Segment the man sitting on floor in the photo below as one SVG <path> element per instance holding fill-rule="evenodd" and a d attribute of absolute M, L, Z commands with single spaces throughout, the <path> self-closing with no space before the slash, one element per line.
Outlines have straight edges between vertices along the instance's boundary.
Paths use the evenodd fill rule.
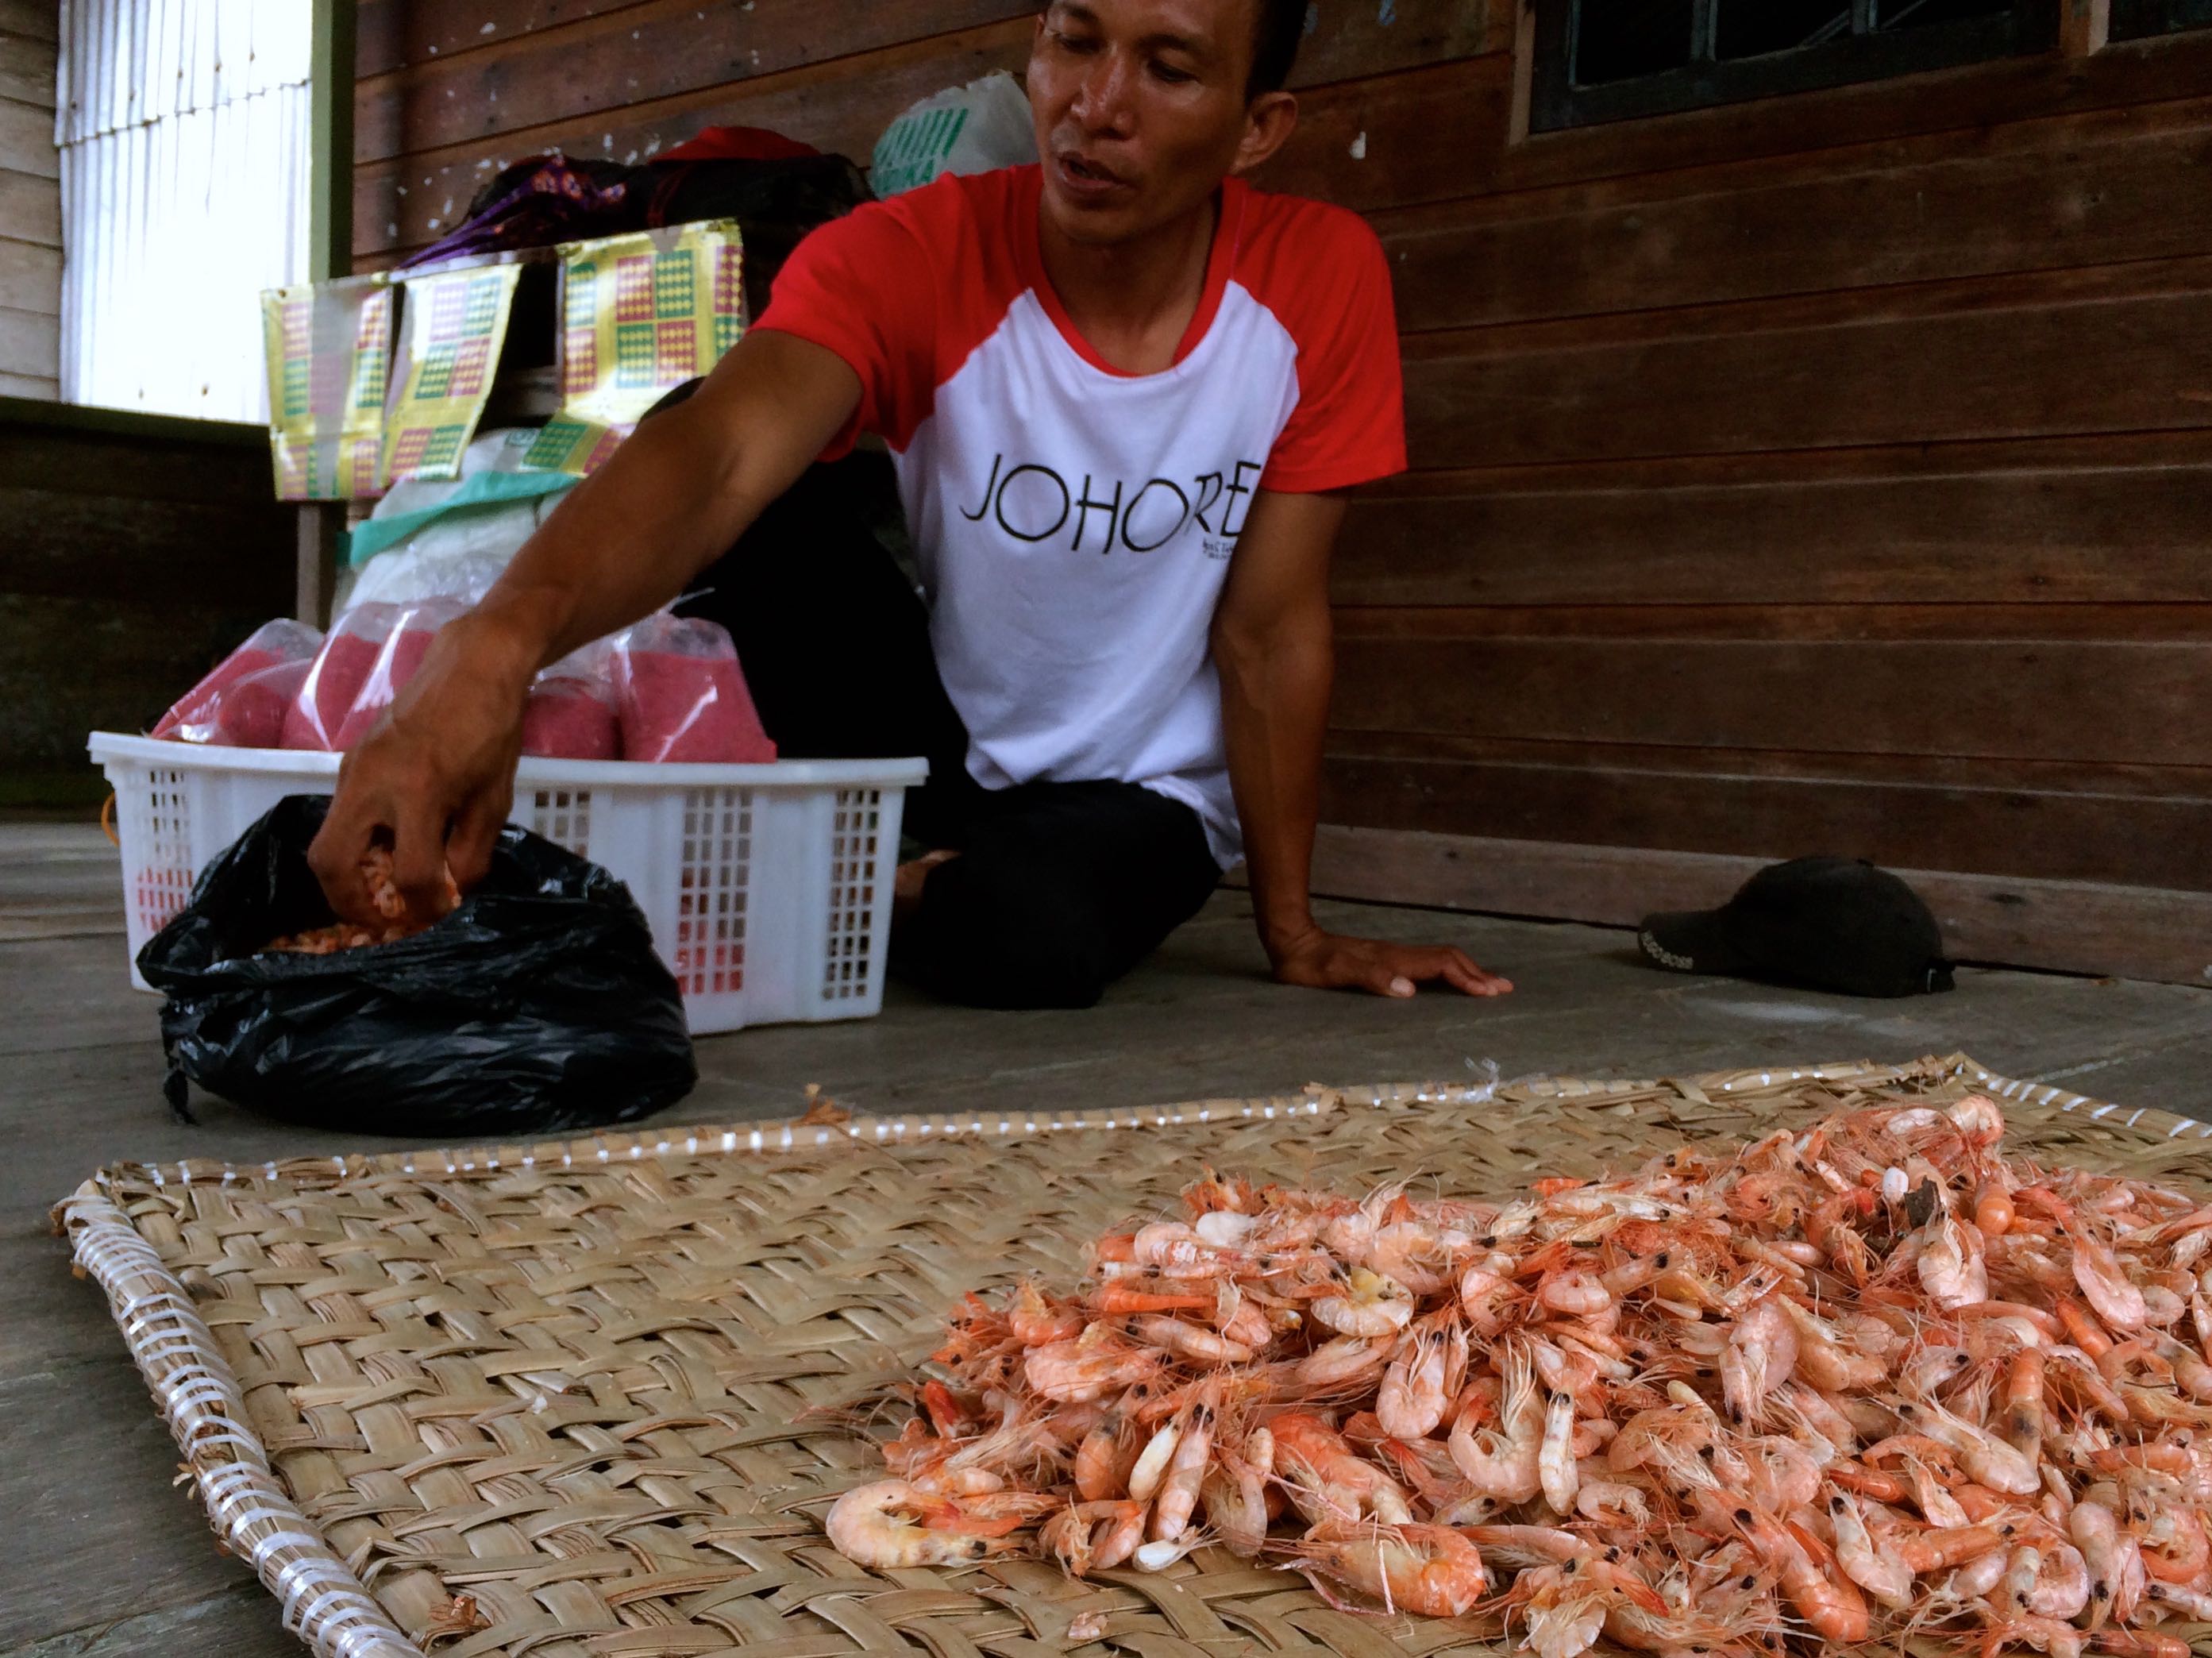
<path fill-rule="evenodd" d="M 447 628 L 381 726 L 349 756 L 313 861 L 342 914 L 364 909 L 358 865 L 371 841 L 389 835 L 403 890 L 428 908 L 449 866 L 464 888 L 481 875 L 509 807 L 526 688 L 542 666 L 674 599 L 702 574 L 734 631 L 771 732 L 788 756 L 927 753 L 933 779 L 910 800 L 908 828 L 933 850 L 902 868 L 893 961 L 947 996 L 990 1005 L 1086 1005 L 1200 908 L 1226 865 L 1246 860 L 1261 935 L 1279 981 L 1409 997 L 1425 979 L 1486 996 L 1511 988 L 1458 951 L 1329 934 L 1312 918 L 1309 877 L 1333 659 L 1326 574 L 1348 488 L 1404 468 L 1401 385 L 1389 271 L 1374 234 L 1348 211 L 1253 190 L 1243 179 L 1290 137 L 1297 106 L 1284 89 L 1306 16 L 1306 0 L 1054 0 L 1039 18 L 1028 76 L 1042 164 L 936 183 L 817 229 L 780 274 L 769 309 L 692 396 L 648 421 L 548 519 L 482 605 Z M 890 446 L 924 584 L 918 597 L 884 558 L 748 556 L 747 532 L 773 507 L 788 516 L 836 459 L 866 433 Z"/>

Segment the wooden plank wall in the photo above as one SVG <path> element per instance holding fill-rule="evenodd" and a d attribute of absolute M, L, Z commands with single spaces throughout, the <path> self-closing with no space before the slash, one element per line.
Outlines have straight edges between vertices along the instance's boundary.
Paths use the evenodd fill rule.
<path fill-rule="evenodd" d="M 1834 850 L 1923 872 L 1961 954 L 2201 981 L 2212 967 L 2212 33 L 2027 59 L 1561 134 L 1516 137 L 1514 0 L 1321 0 L 1300 74 L 1305 120 L 1262 183 L 1340 201 L 1368 214 L 1393 255 L 1405 343 L 1414 472 L 1358 504 L 1339 563 L 1340 663 L 1319 883 L 1348 894 L 1623 922 L 1658 901 L 1716 901 L 1759 859 Z M 439 234 L 493 167 L 540 149 L 640 159 L 718 121 L 761 124 L 864 158 L 886 120 L 917 95 L 1024 59 L 1030 8 L 1015 0 L 757 0 L 747 9 L 677 0 L 362 0 L 356 189 L 356 264 L 380 266 Z"/>
<path fill-rule="evenodd" d="M 58 0 L 0 0 L 0 395 L 53 399 L 58 393 L 58 343 L 62 256 L 58 152 L 54 143 Z"/>
<path fill-rule="evenodd" d="M 84 738 L 92 730 L 142 731 L 255 626 L 290 611 L 295 510 L 274 500 L 265 429 L 0 398 L 0 805 L 67 799 L 82 793 L 89 774 Z"/>

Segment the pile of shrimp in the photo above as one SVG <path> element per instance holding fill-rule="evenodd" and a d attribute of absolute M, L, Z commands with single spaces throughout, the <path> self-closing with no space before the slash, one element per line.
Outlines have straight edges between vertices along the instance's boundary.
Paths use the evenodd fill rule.
<path fill-rule="evenodd" d="M 1182 1193 L 1187 1215 L 1099 1239 L 1084 1287 L 1064 1297 L 1025 1282 L 997 1306 L 969 1296 L 902 1436 L 884 1447 L 890 1478 L 846 1493 L 827 1520 L 834 1545 L 872 1569 L 963 1563 L 1021 1548 L 1082 1574 L 1121 1566 L 1159 1571 L 1204 1542 L 1304 1572 L 1334 1605 L 1496 1621 L 1540 1658 L 1570 1658 L 1599 1641 L 1660 1653 L 1773 1654 L 1814 1643 L 2185 1658 L 2188 1627 L 2212 1622 L 2212 1206 L 2150 1183 L 2006 1161 L 1999 1108 L 1976 1096 L 1944 1108 L 1899 1100 L 1739 1146 L 1686 1145 L 1618 1180 L 1543 1179 L 1511 1203 L 1417 1198 L 1400 1186 L 1352 1198 L 1205 1175 Z"/>
<path fill-rule="evenodd" d="M 427 920 L 415 917 L 396 882 L 394 861 L 389 848 L 373 847 L 361 861 L 360 870 L 382 925 L 373 926 L 343 921 L 280 937 L 264 946 L 264 953 L 291 953 L 319 956 L 402 940 L 428 929 L 436 918 Z M 445 872 L 444 914 L 459 906 L 461 896 L 449 867 Z"/>

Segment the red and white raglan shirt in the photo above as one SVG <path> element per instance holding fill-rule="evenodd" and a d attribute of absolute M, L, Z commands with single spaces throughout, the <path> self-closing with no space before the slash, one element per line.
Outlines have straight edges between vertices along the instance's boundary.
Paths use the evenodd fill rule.
<path fill-rule="evenodd" d="M 939 181 L 817 229 L 784 266 L 758 326 L 811 340 L 847 361 L 864 387 L 854 421 L 824 459 L 843 454 L 863 430 L 890 446 L 924 580 L 935 657 L 948 694 L 970 733 L 969 772 L 987 788 L 1042 780 L 1133 781 L 1191 807 L 1224 867 L 1242 855 L 1208 634 L 1255 491 L 1335 491 L 1404 469 L 1401 374 L 1388 266 L 1373 232 L 1349 211 L 1226 182 L 1202 301 L 1169 369 L 1139 376 L 1114 370 L 1080 338 L 1045 276 L 1039 240 L 1040 172 L 1035 166 Z"/>

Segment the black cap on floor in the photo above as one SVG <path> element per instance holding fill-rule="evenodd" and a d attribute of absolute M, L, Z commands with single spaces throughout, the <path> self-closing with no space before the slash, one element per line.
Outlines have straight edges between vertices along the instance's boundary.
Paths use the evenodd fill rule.
<path fill-rule="evenodd" d="M 1942 958 L 1940 932 L 1929 908 L 1902 879 L 1863 860 L 1816 856 L 1771 865 L 1753 875 L 1728 903 L 1715 910 L 1655 914 L 1641 923 L 1638 943 L 1650 960 L 1668 969 L 1801 984 L 1857 996 L 1891 997 L 1952 989 L 1952 969 Z"/>

